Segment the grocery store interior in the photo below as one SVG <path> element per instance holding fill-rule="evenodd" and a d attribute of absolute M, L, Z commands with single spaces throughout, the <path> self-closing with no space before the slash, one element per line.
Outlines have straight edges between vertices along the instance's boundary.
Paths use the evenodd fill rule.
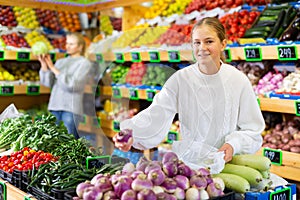
<path fill-rule="evenodd" d="M 62 199 L 68 200 L 79 199 L 206 199 L 205 195 L 211 199 L 299 199 L 300 181 L 300 2 L 279 0 L 109 0 L 0 0 L 0 150 L 0 199 L 41 199 L 45 200 Z M 250 161 L 268 159 L 258 169 L 249 164 L 232 164 L 249 168 L 256 171 L 227 165 L 225 176 L 220 176 L 224 186 L 222 190 L 214 186 L 212 190 L 206 180 L 205 186 L 200 184 L 205 173 L 214 178 L 209 179 L 213 184 L 217 176 L 199 170 L 189 175 L 179 173 L 179 163 L 175 175 L 171 168 L 163 165 L 154 177 L 164 173 L 161 183 L 150 185 L 143 180 L 130 186 L 129 181 L 135 182 L 137 175 L 133 179 L 132 167 L 139 165 L 145 159 L 153 164 L 162 163 L 172 147 L 172 143 L 181 139 L 178 114 L 174 119 L 169 132 L 157 147 L 146 150 L 130 149 L 127 153 L 117 149 L 112 141 L 112 137 L 120 131 L 120 122 L 132 117 L 148 107 L 171 75 L 195 62 L 191 42 L 191 34 L 194 23 L 206 17 L 214 17 L 219 19 L 226 31 L 227 45 L 224 51 L 225 61 L 244 73 L 250 80 L 265 121 L 265 129 L 262 133 L 263 143 L 260 149 L 254 156 L 260 156 Z M 61 123 L 58 127 L 48 109 L 48 105 L 52 89 L 40 83 L 40 73 L 41 65 L 33 48 L 38 41 L 44 43 L 53 63 L 68 56 L 66 49 L 66 34 L 76 32 L 82 34 L 87 48 L 84 56 L 90 61 L 93 68 L 83 92 L 83 113 L 77 124 L 80 140 L 73 139 Z M 122 179 L 112 176 L 122 169 L 132 175 Z M 276 180 L 270 178 L 270 174 L 281 179 L 276 186 Z M 87 179 L 93 183 L 82 185 Z M 71 104 L 71 99 L 60 98 Z M 98 189 L 91 189 L 93 185 L 98 185 Z M 185 177 L 175 178 L 177 174 Z M 146 187 L 147 192 L 139 188 Z M 238 177 L 230 177 L 231 173 Z M 152 177 L 152 182 L 158 181 Z M 259 184 L 257 176 L 261 178 Z"/>

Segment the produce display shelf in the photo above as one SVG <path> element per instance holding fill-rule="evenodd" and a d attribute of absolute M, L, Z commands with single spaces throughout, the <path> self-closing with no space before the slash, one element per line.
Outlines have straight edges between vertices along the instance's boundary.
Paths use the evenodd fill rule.
<path fill-rule="evenodd" d="M 26 196 L 28 198 L 26 199 L 36 200 L 36 198 L 32 197 L 33 196 L 21 190 L 4 180 L 0 178 L 0 182 L 4 183 L 6 186 L 7 197 L 6 199 L 10 200 L 14 199 L 12 200 L 21 200 L 25 199 Z"/>
<path fill-rule="evenodd" d="M 38 58 L 31 53 L 30 51 L 26 50 L 22 51 L 22 50 L 17 51 L 9 50 L 0 50 L 4 52 L 3 55 L 3 59 L 6 60 L 15 60 L 19 61 L 17 60 L 23 61 L 23 60 L 19 60 L 21 59 L 25 59 L 24 60 L 25 61 L 38 61 Z M 57 59 L 65 57 L 66 54 L 64 53 L 55 53 L 56 59 L 57 61 Z M 29 53 L 29 55 L 27 55 L 24 57 L 18 58 L 18 53 L 19 53 L 22 52 Z M 0 5 L 2 5 L 4 4 L 1 4 L 1 0 L 0 1 Z M 30 57 L 27 57 L 28 56 Z"/>
<path fill-rule="evenodd" d="M 275 174 L 281 177 L 292 180 L 296 181 L 300 181 L 300 154 L 298 153 L 294 153 L 286 151 L 281 151 L 282 153 L 282 165 L 276 165 L 272 164 L 270 171 Z M 263 148 L 262 148 L 256 153 L 262 155 L 263 153 Z"/>
<path fill-rule="evenodd" d="M 295 47 L 297 54 L 297 58 L 300 57 L 300 45 L 298 44 L 284 45 L 285 44 L 279 45 L 265 45 L 266 44 L 259 46 L 260 45 L 255 46 L 251 45 L 247 46 L 229 47 L 228 48 L 230 52 L 232 62 L 233 61 L 243 60 L 247 60 L 246 57 L 245 52 L 245 48 L 248 48 L 259 47 L 261 51 L 261 60 L 277 60 L 279 59 L 278 54 L 278 47 L 283 46 L 295 46 Z M 192 54 L 192 50 L 182 50 L 178 51 L 181 59 L 177 62 L 186 61 L 193 61 L 194 59 Z M 120 53 L 118 52 L 104 52 L 103 54 L 102 52 L 103 60 L 108 61 L 116 61 L 116 53 Z M 150 56 L 149 52 L 152 50 L 150 48 L 148 53 L 148 51 L 139 51 L 138 49 L 134 52 L 136 52 L 140 53 L 140 57 L 141 61 L 150 61 Z M 170 61 L 168 51 L 159 51 L 161 61 Z M 125 61 L 132 61 L 132 58 L 131 53 L 133 52 L 123 52 L 124 60 Z M 89 54 L 89 58 L 94 61 L 96 61 L 97 56 L 96 58 L 97 53 L 93 54 Z"/>

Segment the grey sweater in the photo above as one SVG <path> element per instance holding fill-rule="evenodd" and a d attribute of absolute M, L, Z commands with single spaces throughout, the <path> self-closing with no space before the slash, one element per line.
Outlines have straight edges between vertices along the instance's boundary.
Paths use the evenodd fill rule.
<path fill-rule="evenodd" d="M 48 110 L 61 111 L 68 111 L 76 114 L 83 115 L 83 95 L 85 86 L 90 74 L 91 68 L 91 62 L 83 57 L 71 58 L 73 57 L 66 57 L 56 61 L 55 66 L 60 72 L 60 74 L 56 76 L 54 74 L 51 70 L 46 71 L 40 70 L 39 72 L 41 85 L 42 84 L 52 89 L 48 106 Z"/>

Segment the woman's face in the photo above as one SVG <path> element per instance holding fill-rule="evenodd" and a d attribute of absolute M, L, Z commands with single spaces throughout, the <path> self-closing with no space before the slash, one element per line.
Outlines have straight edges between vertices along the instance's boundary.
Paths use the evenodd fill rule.
<path fill-rule="evenodd" d="M 192 35 L 192 41 L 193 51 L 195 58 L 199 64 L 199 66 L 203 65 L 210 68 L 214 67 L 218 70 L 220 66 L 220 61 L 222 52 L 226 46 L 226 40 L 220 41 L 220 40 L 214 28 L 212 28 L 209 26 L 204 24 L 194 29 Z"/>
<path fill-rule="evenodd" d="M 66 37 L 66 50 L 69 55 L 80 55 L 82 48 L 82 46 L 78 44 L 77 38 L 74 36 L 71 35 Z"/>

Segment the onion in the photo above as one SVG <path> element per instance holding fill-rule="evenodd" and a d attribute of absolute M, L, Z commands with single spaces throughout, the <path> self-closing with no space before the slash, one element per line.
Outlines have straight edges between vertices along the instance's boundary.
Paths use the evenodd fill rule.
<path fill-rule="evenodd" d="M 218 177 L 214 177 L 212 178 L 214 183 L 218 184 L 218 185 L 221 189 L 223 192 L 225 188 L 225 184 L 222 178 Z"/>
<path fill-rule="evenodd" d="M 105 192 L 103 196 L 103 200 L 106 200 L 117 199 L 118 197 L 114 191 L 109 191 Z"/>
<path fill-rule="evenodd" d="M 113 187 L 115 192 L 118 197 L 122 197 L 120 196 L 127 190 L 131 189 L 132 178 L 131 180 L 131 178 L 124 175 L 120 176 L 122 177 L 119 177 L 115 183 L 113 183 Z"/>
<path fill-rule="evenodd" d="M 181 175 L 188 177 L 188 178 L 192 176 L 193 171 L 190 167 L 183 163 L 179 164 L 177 168 L 178 168 L 178 174 Z"/>
<path fill-rule="evenodd" d="M 210 198 L 214 197 L 218 197 L 224 195 L 224 193 L 220 185 L 216 183 L 211 183 L 207 186 L 206 190 L 209 195 Z"/>
<path fill-rule="evenodd" d="M 110 181 L 109 182 L 109 178 L 105 177 L 101 177 L 95 184 L 95 187 L 99 188 L 103 193 L 107 191 L 112 190 L 112 185 Z"/>
<path fill-rule="evenodd" d="M 174 193 L 174 194 L 176 198 L 176 199 L 183 200 L 185 199 L 185 190 L 181 189 L 182 188 L 177 187 Z"/>
<path fill-rule="evenodd" d="M 139 191 L 137 195 L 137 200 L 156 200 L 157 198 L 155 192 L 150 189 L 144 189 L 140 191 Z"/>
<path fill-rule="evenodd" d="M 169 178 L 167 177 L 161 185 L 167 193 L 174 193 L 177 187 L 177 185 L 176 181 L 171 178 Z"/>
<path fill-rule="evenodd" d="M 169 162 L 164 163 L 162 168 L 165 173 L 168 177 L 175 177 L 173 176 L 177 175 L 178 170 L 177 165 L 177 163 L 171 161 Z"/>
<path fill-rule="evenodd" d="M 164 192 L 164 189 L 160 186 L 155 186 L 152 188 L 152 192 L 153 190 L 155 194 L 162 193 Z"/>
<path fill-rule="evenodd" d="M 82 198 L 83 196 L 84 191 L 86 188 L 90 188 L 95 186 L 89 182 L 91 181 L 84 181 L 86 182 L 79 183 L 76 188 L 76 193 L 78 197 Z"/>
<path fill-rule="evenodd" d="M 117 141 L 117 142 L 122 143 L 127 143 L 129 140 L 130 139 L 132 138 L 132 130 L 128 129 L 123 129 L 125 130 L 122 130 L 118 133 L 116 137 Z"/>
<path fill-rule="evenodd" d="M 176 175 L 174 178 L 174 179 L 176 182 L 178 187 L 184 190 L 188 189 L 190 187 L 190 183 L 188 178 L 182 175 Z"/>
<path fill-rule="evenodd" d="M 160 169 L 154 169 L 150 171 L 149 172 L 147 176 L 148 180 L 152 181 L 153 185 L 161 185 L 165 179 L 166 177 L 165 173 Z"/>
<path fill-rule="evenodd" d="M 146 179 L 147 176 L 143 174 L 139 174 L 137 178 L 132 181 L 131 186 L 133 190 L 137 191 L 141 191 L 143 189 L 152 189 L 153 185 L 153 184 L 150 180 Z"/>
<path fill-rule="evenodd" d="M 83 195 L 83 200 L 100 200 L 102 199 L 103 193 L 102 193 L 100 188 L 95 187 L 92 187 L 85 189 Z"/>
<path fill-rule="evenodd" d="M 187 190 L 185 195 L 187 200 L 200 200 L 200 194 L 198 189 L 194 187 L 192 187 L 188 189 Z"/>
<path fill-rule="evenodd" d="M 161 166 L 155 163 L 151 162 L 149 162 L 147 166 L 146 166 L 144 171 L 146 175 L 147 174 L 150 173 L 148 172 L 154 169 L 158 169 L 161 170 Z"/>
<path fill-rule="evenodd" d="M 199 192 L 200 198 L 201 200 L 204 199 L 202 200 L 209 199 L 209 195 L 205 189 L 200 189 Z"/>
<path fill-rule="evenodd" d="M 173 162 L 177 164 L 179 160 L 177 155 L 173 152 L 169 151 L 170 152 L 166 152 L 163 156 L 162 160 L 162 164 L 164 164 L 168 162 Z"/>
<path fill-rule="evenodd" d="M 126 191 L 122 194 L 120 199 L 123 200 L 136 200 L 136 192 L 134 190 L 130 189 Z"/>
<path fill-rule="evenodd" d="M 130 163 L 126 163 L 123 167 L 122 172 L 122 174 L 128 175 L 130 175 L 135 171 L 135 167 L 133 163 L 129 162 Z"/>
<path fill-rule="evenodd" d="M 198 188 L 199 189 L 206 188 L 207 184 L 207 182 L 205 178 L 197 175 L 195 175 L 191 177 L 190 180 L 190 186 L 193 186 Z"/>

